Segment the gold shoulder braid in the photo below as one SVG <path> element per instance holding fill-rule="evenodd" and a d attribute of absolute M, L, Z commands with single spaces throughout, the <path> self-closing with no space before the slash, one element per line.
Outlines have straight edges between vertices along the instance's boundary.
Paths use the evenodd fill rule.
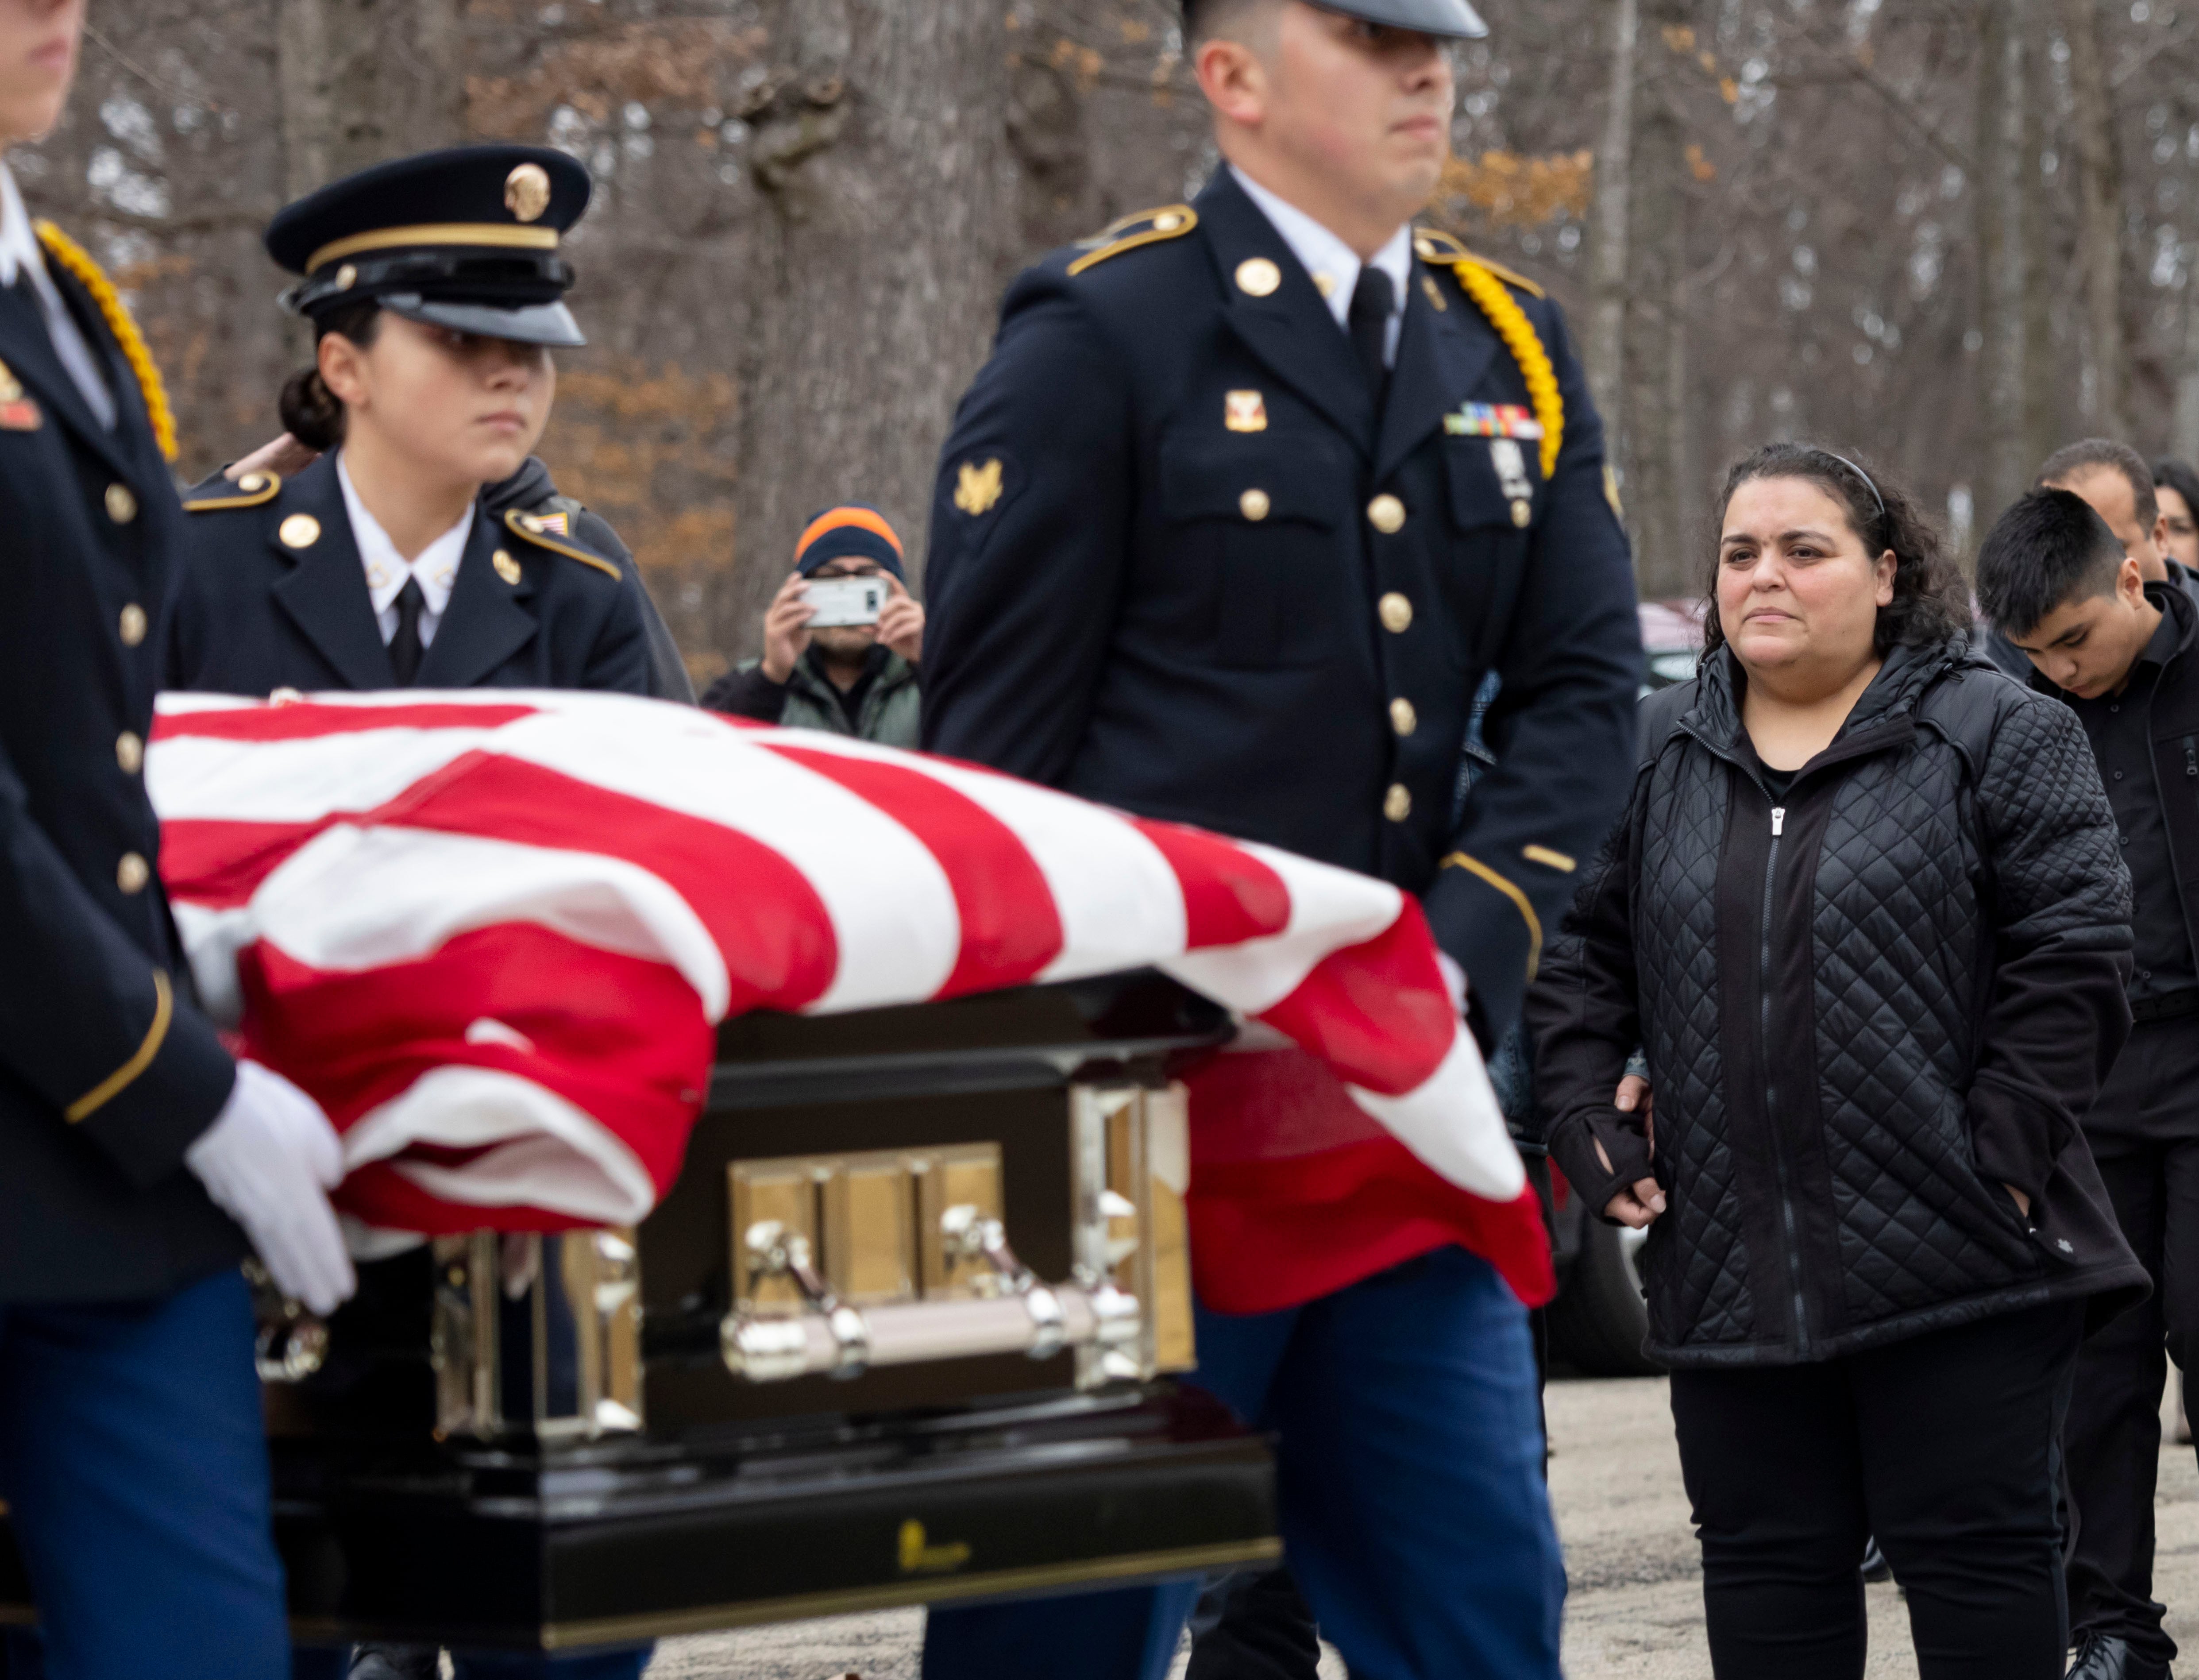
<path fill-rule="evenodd" d="M 178 455 L 176 425 L 164 384 L 143 338 L 113 285 L 87 252 L 50 220 L 40 219 L 34 227 L 44 248 L 87 290 L 127 361 L 138 384 L 154 434 L 164 459 L 173 462 Z"/>
<path fill-rule="evenodd" d="M 1540 444 L 1540 466 L 1545 480 L 1553 475 L 1562 441 L 1565 411 L 1554 366 L 1531 322 L 1502 282 L 1487 267 L 1470 258 L 1461 258 L 1451 265 L 1461 286 L 1489 320 L 1522 370 L 1534 411 L 1544 431 Z"/>

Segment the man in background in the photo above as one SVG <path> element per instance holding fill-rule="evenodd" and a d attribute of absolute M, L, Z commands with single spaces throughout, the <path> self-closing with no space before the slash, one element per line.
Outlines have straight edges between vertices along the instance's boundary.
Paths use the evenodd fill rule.
<path fill-rule="evenodd" d="M 796 569 L 785 581 L 764 614 L 764 652 L 710 685 L 701 703 L 708 709 L 770 724 L 829 731 L 890 746 L 912 749 L 919 745 L 924 610 L 906 588 L 902 544 L 888 520 L 873 506 L 846 503 L 814 516 L 797 541 Z M 860 579 L 880 579 L 889 592 L 874 621 L 811 627 L 818 609 L 809 597 L 814 583 Z"/>

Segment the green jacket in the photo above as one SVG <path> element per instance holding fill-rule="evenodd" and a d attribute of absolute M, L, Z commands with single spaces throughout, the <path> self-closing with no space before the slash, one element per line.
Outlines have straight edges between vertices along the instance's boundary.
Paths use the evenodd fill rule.
<path fill-rule="evenodd" d="M 919 744 L 921 688 L 917 668 L 899 655 L 891 653 L 861 697 L 856 726 L 851 729 L 838 691 L 817 665 L 814 649 L 796 662 L 784 688 L 761 675 L 759 659 L 748 660 L 710 687 L 701 702 L 706 707 L 790 727 L 802 727 L 848 735 L 883 745 L 914 750 Z"/>

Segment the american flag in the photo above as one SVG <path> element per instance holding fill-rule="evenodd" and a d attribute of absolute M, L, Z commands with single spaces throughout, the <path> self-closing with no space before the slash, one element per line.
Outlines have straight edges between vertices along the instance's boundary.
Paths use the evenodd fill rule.
<path fill-rule="evenodd" d="M 253 1054 L 311 1091 L 342 1134 L 348 1174 L 336 1200 L 362 1233 L 435 1233 L 635 1222 L 671 1185 L 706 1090 L 718 1023 L 752 1008 L 823 1015 L 1152 966 L 1239 1013 L 1247 1048 L 1215 1056 L 1192 1076 L 1190 1210 L 1196 1280 L 1210 1306 L 1240 1313 L 1291 1306 L 1448 1242 L 1484 1253 L 1531 1302 L 1552 1286 L 1539 1214 L 1473 1042 L 1461 1029 L 1416 901 L 1389 884 L 1265 847 L 1125 814 L 963 763 L 624 696 L 522 691 L 413 691 L 256 702 L 184 694 L 162 698 L 147 772 L 164 830 L 162 871 L 202 1000 Z"/>

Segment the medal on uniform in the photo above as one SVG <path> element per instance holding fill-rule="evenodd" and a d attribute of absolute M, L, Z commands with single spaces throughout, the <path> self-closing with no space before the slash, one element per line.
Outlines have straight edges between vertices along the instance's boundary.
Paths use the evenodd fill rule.
<path fill-rule="evenodd" d="M 1251 433 L 1264 431 L 1268 424 L 1263 394 L 1257 390 L 1232 390 L 1225 394 L 1225 427 L 1232 432 Z"/>
<path fill-rule="evenodd" d="M 1466 402 L 1455 411 L 1444 415 L 1444 430 L 1450 435 L 1539 440 L 1544 435 L 1543 428 L 1529 408 L 1517 405 L 1500 405 Z"/>
<path fill-rule="evenodd" d="M 0 362 L 0 429 L 24 431 L 38 430 L 43 424 L 43 414 L 36 401 L 28 398 L 21 384 L 4 362 Z"/>
<path fill-rule="evenodd" d="M 1518 440 L 1508 436 L 1492 437 L 1490 446 L 1491 460 L 1496 470 L 1504 493 L 1511 501 L 1511 514 L 1515 526 L 1524 528 L 1532 517 L 1531 486 L 1527 476 L 1524 452 Z"/>

